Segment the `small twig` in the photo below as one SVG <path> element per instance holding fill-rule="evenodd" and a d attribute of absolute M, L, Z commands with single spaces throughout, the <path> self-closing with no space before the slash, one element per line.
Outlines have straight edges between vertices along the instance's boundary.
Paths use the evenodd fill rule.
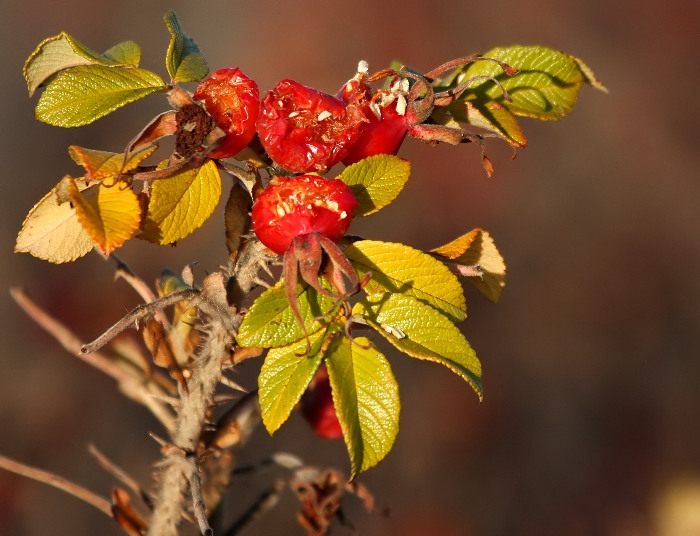
<path fill-rule="evenodd" d="M 94 352 L 102 347 L 123 331 L 136 324 L 148 316 L 153 316 L 157 311 L 182 301 L 191 301 L 198 295 L 198 291 L 193 289 L 184 289 L 166 295 L 149 303 L 139 305 L 101 335 L 93 341 L 82 346 L 80 353 L 87 354 Z"/>
<path fill-rule="evenodd" d="M 132 270 L 121 258 L 112 253 L 109 258 L 116 263 L 116 276 L 125 279 L 130 286 L 142 297 L 145 302 L 150 302 L 155 301 L 156 297 L 148 285 L 139 277 Z"/>
<path fill-rule="evenodd" d="M 137 293 L 146 303 L 150 303 L 156 300 L 156 296 L 146 282 L 134 273 L 132 269 L 119 257 L 112 253 L 109 258 L 116 263 L 116 271 L 115 276 L 123 278 Z M 154 315 L 158 321 L 167 326 L 168 320 L 165 314 L 160 310 L 155 310 Z"/>
<path fill-rule="evenodd" d="M 123 390 L 129 397 L 147 407 L 158 419 L 166 429 L 172 430 L 174 423 L 173 415 L 164 404 L 150 393 L 147 386 L 143 382 L 136 378 L 120 367 L 102 353 L 95 352 L 88 354 L 81 354 L 82 341 L 66 327 L 52 317 L 31 300 L 23 290 L 15 287 L 10 289 L 11 296 L 20 307 L 40 326 L 55 338 L 70 354 L 78 357 L 98 370 L 117 381 Z"/>
<path fill-rule="evenodd" d="M 29 466 L 0 455 L 0 467 L 19 475 L 47 484 L 63 491 L 93 506 L 111 518 L 112 518 L 112 509 L 110 501 L 64 478 L 52 473 Z"/>
<path fill-rule="evenodd" d="M 184 168 L 191 164 L 191 159 L 182 159 L 168 165 L 166 168 L 139 172 L 133 175 L 133 180 L 138 180 L 148 182 L 160 179 L 166 178 L 179 172 Z"/>
<path fill-rule="evenodd" d="M 186 475 L 189 482 L 193 505 L 193 511 L 198 524 L 200 531 L 203 536 L 213 536 L 213 530 L 209 524 L 207 519 L 205 502 L 203 496 L 201 482 L 201 478 L 199 466 L 194 456 L 190 455 L 185 457 L 184 461 L 187 469 Z"/>
<path fill-rule="evenodd" d="M 293 454 L 285 452 L 277 452 L 263 459 L 255 464 L 244 466 L 237 466 L 233 471 L 233 475 L 245 475 L 257 473 L 273 465 L 275 465 L 291 471 L 295 471 L 304 467 L 304 462 L 297 456 Z"/>
<path fill-rule="evenodd" d="M 234 524 L 227 529 L 223 536 L 235 536 L 272 509 L 279 503 L 280 496 L 285 486 L 285 482 L 282 478 L 275 482 L 271 488 L 262 493 L 259 497 Z"/>
<path fill-rule="evenodd" d="M 106 471 L 141 497 L 144 501 L 149 509 L 152 509 L 152 499 L 138 483 L 138 482 L 122 469 L 109 459 L 93 445 L 91 443 L 88 447 L 88 451 Z"/>

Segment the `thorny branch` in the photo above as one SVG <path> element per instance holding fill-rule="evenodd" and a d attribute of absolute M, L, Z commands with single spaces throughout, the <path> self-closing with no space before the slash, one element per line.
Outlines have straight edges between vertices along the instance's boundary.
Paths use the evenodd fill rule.
<path fill-rule="evenodd" d="M 127 394 L 148 407 L 161 421 L 169 433 L 169 440 L 162 448 L 163 456 L 157 478 L 158 489 L 153 498 L 154 502 L 148 534 L 154 536 L 177 535 L 179 523 L 185 513 L 183 501 L 188 488 L 192 497 L 191 503 L 202 534 L 214 534 L 207 520 L 201 484 L 198 447 L 204 430 L 208 428 L 208 412 L 212 404 L 216 386 L 221 380 L 222 366 L 229 362 L 234 348 L 234 337 L 242 319 L 236 308 L 229 306 L 226 284 L 228 278 L 220 271 L 205 278 L 201 290 L 190 289 L 169 294 L 137 307 L 93 342 L 85 344 L 65 327 L 32 302 L 22 290 L 11 289 L 12 297 L 34 320 L 56 338 L 65 349 L 117 380 Z M 174 417 L 166 399 L 173 394 L 155 379 L 161 378 L 159 372 L 153 372 L 150 379 L 133 375 L 98 350 L 126 329 L 183 300 L 199 308 L 209 320 L 205 330 L 205 339 L 194 358 L 186 390 L 180 389 L 179 398 L 173 407 L 178 414 Z M 111 504 L 74 484 L 54 475 L 7 460 L 3 467 L 61 488 L 85 500 L 111 516 Z M 254 286 L 260 264 L 259 250 L 253 247 L 237 259 L 235 286 L 232 293 L 242 297 Z M 118 272 L 129 277 L 132 286 L 137 287 L 140 280 L 122 263 L 117 262 Z M 245 427 L 255 426 L 258 419 L 249 420 Z M 163 378 L 165 385 L 172 388 L 171 379 Z M 161 388 L 155 392 L 150 384 Z M 130 488 L 139 487 L 132 482 Z"/>
<path fill-rule="evenodd" d="M 228 306 L 223 273 L 214 273 L 205 280 L 200 296 L 201 302 L 197 304 L 210 318 L 207 339 L 195 358 L 195 365 L 188 383 L 188 393 L 181 391 L 175 430 L 171 436 L 172 444 L 165 447 L 161 473 L 159 477 L 159 489 L 148 534 L 152 536 L 177 535 L 177 527 L 182 515 L 182 500 L 188 484 L 187 476 L 192 474 L 192 465 L 201 434 L 206 424 L 207 412 L 211 404 L 215 388 L 220 379 L 223 363 L 230 357 L 235 333 L 241 322 L 241 316 Z M 202 520 L 198 519 L 204 535 L 208 526 L 202 526 Z M 195 497 L 195 504 L 199 501 L 200 497 Z"/>
<path fill-rule="evenodd" d="M 199 292 L 190 288 L 179 291 L 168 294 L 149 303 L 139 305 L 105 332 L 93 341 L 82 346 L 80 350 L 81 353 L 88 354 L 97 351 L 113 339 L 119 334 L 130 327 L 137 325 L 148 316 L 152 316 L 157 311 L 183 301 L 193 301 Z"/>

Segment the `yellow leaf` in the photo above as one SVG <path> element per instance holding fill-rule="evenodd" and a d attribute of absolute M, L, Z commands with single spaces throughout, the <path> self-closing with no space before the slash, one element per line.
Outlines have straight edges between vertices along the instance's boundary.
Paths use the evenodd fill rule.
<path fill-rule="evenodd" d="M 209 217 L 217 206 L 221 193 L 221 180 L 215 163 L 209 159 L 203 166 L 197 169 L 189 169 L 153 182 L 148 210 L 140 237 L 149 241 L 161 244 L 170 244 L 185 237 L 201 226 Z"/>
<path fill-rule="evenodd" d="M 489 233 L 481 229 L 477 228 L 430 252 L 448 261 L 456 266 L 458 273 L 465 276 L 487 297 L 494 302 L 497 302 L 505 285 L 506 267 L 504 260 L 494 243 Z"/>
<path fill-rule="evenodd" d="M 69 147 L 69 153 L 71 157 L 76 163 L 84 168 L 86 172 L 85 179 L 87 181 L 101 180 L 110 177 L 118 177 L 120 174 L 131 171 L 137 167 L 139 163 L 152 154 L 157 148 L 156 144 L 151 143 L 138 148 L 137 150 L 130 154 L 128 162 L 124 162 L 126 156 L 122 153 L 115 153 L 84 148 L 74 145 Z"/>
<path fill-rule="evenodd" d="M 24 221 L 15 246 L 15 252 L 26 252 L 38 258 L 55 263 L 61 263 L 73 261 L 81 257 L 93 249 L 94 242 L 80 224 L 76 212 L 69 203 L 59 203 L 57 195 L 57 185 L 39 201 L 30 211 Z M 71 179 L 79 191 L 86 188 L 84 181 Z"/>
<path fill-rule="evenodd" d="M 375 285 L 379 285 L 380 293 L 387 291 L 411 295 L 437 309 L 456 322 L 464 320 L 466 316 L 466 304 L 461 283 L 455 275 L 442 262 L 420 251 L 402 244 L 365 240 L 355 242 L 343 252 L 359 272 L 372 274 L 372 283 L 364 288 L 369 294 L 376 293 Z"/>
<path fill-rule="evenodd" d="M 136 195 L 126 183 L 120 182 L 107 181 L 91 186 L 80 192 L 72 179 L 68 184 L 69 194 L 81 224 L 93 240 L 104 253 L 108 255 L 132 236 L 139 227 L 141 219 L 141 209 Z"/>

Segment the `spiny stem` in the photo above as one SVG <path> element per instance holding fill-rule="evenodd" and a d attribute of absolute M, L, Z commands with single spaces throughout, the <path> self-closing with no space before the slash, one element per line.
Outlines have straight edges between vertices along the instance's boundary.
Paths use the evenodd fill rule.
<path fill-rule="evenodd" d="M 189 480 L 184 476 L 191 473 L 190 465 L 194 460 L 187 461 L 187 457 L 196 451 L 198 441 L 206 421 L 207 411 L 210 405 L 216 385 L 220 379 L 222 365 L 230 356 L 231 337 L 226 325 L 226 320 L 213 317 L 210 326 L 210 335 L 201 350 L 195 358 L 196 365 L 188 382 L 189 393 L 181 393 L 175 430 L 172 437 L 172 446 L 164 448 L 163 469 L 160 476 L 159 491 L 148 535 L 153 536 L 172 535 L 177 534 L 177 527 L 181 517 L 181 501 Z M 240 317 L 236 317 L 236 327 L 240 322 Z"/>

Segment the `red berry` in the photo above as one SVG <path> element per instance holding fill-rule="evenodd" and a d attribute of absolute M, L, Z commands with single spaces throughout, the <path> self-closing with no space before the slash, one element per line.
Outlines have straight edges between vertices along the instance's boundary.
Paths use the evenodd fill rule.
<path fill-rule="evenodd" d="M 270 184 L 255 200 L 252 210 L 252 227 L 261 242 L 270 249 L 279 254 L 284 253 L 296 236 L 316 232 L 324 235 L 334 242 L 343 237 L 347 231 L 352 220 L 354 208 L 359 205 L 349 187 L 339 179 L 327 179 L 314 175 L 300 175 L 293 177 L 275 177 Z"/>
<path fill-rule="evenodd" d="M 340 90 L 336 96 L 349 105 L 353 104 L 362 110 L 368 121 L 361 135 L 342 160 L 345 165 L 349 165 L 370 156 L 381 154 L 396 154 L 407 134 L 410 126 L 415 121 L 415 114 L 410 107 L 407 107 L 406 96 L 408 88 L 407 83 L 397 79 L 389 91 L 380 91 L 375 94 L 365 80 L 365 71 L 359 71 L 357 75 L 346 83 Z"/>
<path fill-rule="evenodd" d="M 259 91 L 256 82 L 248 77 L 237 68 L 229 68 L 216 71 L 198 85 L 193 96 L 194 100 L 202 103 L 207 112 L 226 134 L 215 149 L 206 155 L 212 158 L 220 159 L 234 156 L 250 143 L 255 134 L 255 125 L 259 108 Z"/>
<path fill-rule="evenodd" d="M 316 434 L 323 438 L 332 439 L 338 439 L 343 437 L 342 431 L 333 402 L 331 388 L 326 367 L 323 365 L 319 369 L 309 385 L 307 390 L 302 397 L 300 406 L 301 412 Z"/>
<path fill-rule="evenodd" d="M 362 135 L 350 150 L 348 154 L 342 161 L 347 166 L 370 156 L 381 154 L 395 155 L 398 151 L 407 134 L 409 125 L 407 112 L 399 115 L 395 102 L 381 109 L 381 117 L 377 118 L 374 114 L 368 114 L 369 122 Z"/>
<path fill-rule="evenodd" d="M 343 159 L 350 148 L 359 137 L 367 120 L 357 106 L 347 106 L 337 98 L 290 80 L 282 80 L 263 99 L 257 124 L 257 129 L 260 140 L 268 155 L 283 168 L 296 173 L 323 172 Z"/>

